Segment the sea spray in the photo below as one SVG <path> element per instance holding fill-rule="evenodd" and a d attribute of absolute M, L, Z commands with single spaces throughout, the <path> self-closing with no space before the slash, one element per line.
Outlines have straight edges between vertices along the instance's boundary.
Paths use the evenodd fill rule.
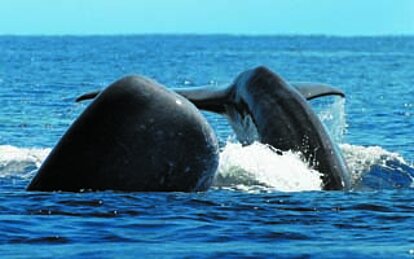
<path fill-rule="evenodd" d="M 317 111 L 318 116 L 328 130 L 331 136 L 336 143 L 343 143 L 347 128 L 345 106 L 345 99 L 336 97 L 324 97 L 323 99 L 319 99 L 312 102 L 314 107 Z"/>

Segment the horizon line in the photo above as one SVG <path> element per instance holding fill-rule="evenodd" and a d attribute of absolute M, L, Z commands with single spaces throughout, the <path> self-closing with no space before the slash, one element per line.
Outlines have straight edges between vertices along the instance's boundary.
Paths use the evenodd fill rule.
<path fill-rule="evenodd" d="M 106 37 L 104 36 L 112 37 L 116 37 L 123 36 L 121 37 L 146 36 L 213 36 L 219 36 L 242 37 L 322 37 L 345 38 L 352 38 L 375 37 L 414 37 L 414 33 L 378 34 L 339 34 L 317 33 L 284 33 L 276 34 L 246 33 L 0 33 L 0 37 Z"/>

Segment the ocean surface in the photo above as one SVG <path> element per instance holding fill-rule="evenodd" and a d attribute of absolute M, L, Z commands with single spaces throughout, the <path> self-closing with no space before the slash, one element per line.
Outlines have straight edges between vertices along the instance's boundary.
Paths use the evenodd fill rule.
<path fill-rule="evenodd" d="M 346 37 L 302 36 L 247 37 L 243 36 L 148 36 L 46 37 L 0 36 L 0 258 L 62 258 L 134 258 L 138 257 L 197 258 L 224 257 L 237 258 L 250 257 L 407 258 L 414 256 L 414 37 Z M 73 102 L 79 94 L 102 88 L 124 75 L 137 74 L 152 78 L 168 87 L 185 87 L 230 84 L 240 72 L 261 65 L 267 66 L 289 81 L 311 81 L 331 84 L 343 90 L 347 96 L 345 100 L 337 97 L 323 98 L 310 102 L 341 148 L 354 178 L 352 191 L 322 191 L 318 172 L 313 170 L 293 151 L 280 156 L 259 142 L 245 147 L 237 143 L 227 120 L 211 113 L 203 113 L 212 125 L 220 141 L 220 163 L 215 184 L 209 191 L 201 193 L 121 193 L 117 192 L 57 193 L 27 192 L 26 187 L 47 155 L 72 122 L 89 104 Z"/>

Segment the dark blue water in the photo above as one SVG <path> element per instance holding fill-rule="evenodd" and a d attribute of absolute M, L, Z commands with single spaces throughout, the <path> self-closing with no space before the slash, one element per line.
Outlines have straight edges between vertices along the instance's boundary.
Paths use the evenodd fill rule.
<path fill-rule="evenodd" d="M 13 37 L 1 36 L 0 44 L 0 255 L 4 257 L 179 257 L 331 257 L 412 257 L 414 253 L 414 183 L 414 37 L 372 37 L 360 38 L 300 37 L 175 36 L 85 37 Z M 289 177 L 301 168 L 295 157 L 278 160 L 273 154 L 263 153 L 261 147 L 242 147 L 227 141 L 232 132 L 225 120 L 211 114 L 205 114 L 219 136 L 222 148 L 222 158 L 218 175 L 228 180 L 217 184 L 206 193 L 44 193 L 26 192 L 25 188 L 44 158 L 73 120 L 80 114 L 87 104 L 74 104 L 74 98 L 84 92 L 102 88 L 125 74 L 141 74 L 152 78 L 169 87 L 229 84 L 242 70 L 265 64 L 288 80 L 325 82 L 343 89 L 347 95 L 346 104 L 334 100 L 327 109 L 317 102 L 312 104 L 338 140 L 354 176 L 354 190 L 350 192 L 322 192 L 312 184 L 311 172 L 307 170 L 294 182 L 289 182 Z"/>

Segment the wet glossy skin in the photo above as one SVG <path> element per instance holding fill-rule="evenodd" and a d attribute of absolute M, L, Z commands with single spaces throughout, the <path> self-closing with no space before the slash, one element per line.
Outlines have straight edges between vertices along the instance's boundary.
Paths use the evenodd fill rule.
<path fill-rule="evenodd" d="M 218 149 L 216 137 L 212 129 L 194 105 L 182 97 L 150 80 L 140 77 L 126 77 L 112 84 L 97 96 L 68 130 L 45 161 L 28 187 L 28 190 L 49 191 L 111 190 L 130 191 L 203 191 L 210 187 L 218 164 Z"/>

